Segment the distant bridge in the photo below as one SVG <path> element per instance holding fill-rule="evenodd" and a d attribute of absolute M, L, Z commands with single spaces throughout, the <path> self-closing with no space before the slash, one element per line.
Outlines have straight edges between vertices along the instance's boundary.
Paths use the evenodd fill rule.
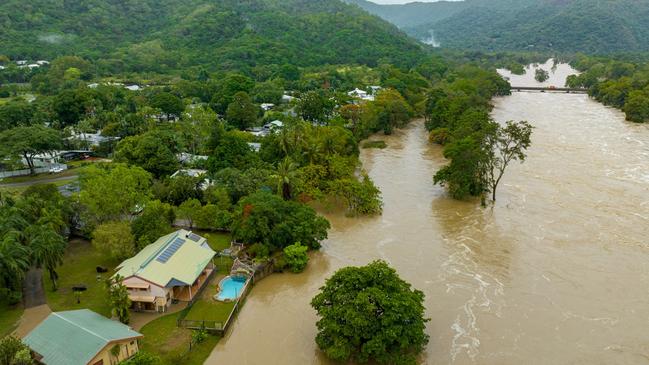
<path fill-rule="evenodd" d="M 588 93 L 588 89 L 582 88 L 577 88 L 555 87 L 540 87 L 518 86 L 511 86 L 511 91 L 514 92 L 535 91 L 544 92 L 552 92 L 575 93 L 584 94 Z"/>

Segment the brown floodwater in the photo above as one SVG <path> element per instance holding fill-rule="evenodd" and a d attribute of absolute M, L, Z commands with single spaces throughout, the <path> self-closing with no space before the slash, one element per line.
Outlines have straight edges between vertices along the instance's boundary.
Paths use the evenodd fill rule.
<path fill-rule="evenodd" d="M 527 162 L 510 166 L 498 192 L 498 200 L 493 207 L 481 208 L 477 202 L 461 202 L 450 199 L 443 188 L 432 184 L 432 175 L 446 163 L 439 147 L 429 145 L 421 120 L 385 139 L 389 148 L 361 151 L 364 167 L 382 190 L 385 204 L 383 216 L 357 219 L 329 215 L 333 227 L 321 251 L 313 255 L 306 273 L 274 275 L 256 284 L 229 335 L 218 344 L 206 364 L 329 364 L 314 344 L 316 315 L 308 303 L 328 276 L 340 267 L 363 264 L 382 258 L 396 268 L 401 276 L 425 293 L 430 342 L 420 362 L 427 364 L 649 364 L 649 127 L 625 122 L 622 113 L 598 104 L 584 95 L 545 93 L 517 93 L 494 100 L 493 117 L 497 120 L 527 120 L 536 126 Z M 532 71 L 516 82 L 532 84 Z"/>

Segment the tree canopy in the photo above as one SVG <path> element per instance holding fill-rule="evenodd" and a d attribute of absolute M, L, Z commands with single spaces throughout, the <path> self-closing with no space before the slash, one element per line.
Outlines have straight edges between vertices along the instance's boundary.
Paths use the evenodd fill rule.
<path fill-rule="evenodd" d="M 373 361 L 382 364 L 416 364 L 416 355 L 423 350 L 429 338 L 425 332 L 425 323 L 429 320 L 424 317 L 424 295 L 421 291 L 411 289 L 411 285 L 402 280 L 388 264 L 382 261 L 376 261 L 364 267 L 349 267 L 338 270 L 333 276 L 326 280 L 325 284 L 311 302 L 318 315 L 316 343 L 327 356 L 335 360 L 344 362 L 355 361 L 363 363 Z"/>

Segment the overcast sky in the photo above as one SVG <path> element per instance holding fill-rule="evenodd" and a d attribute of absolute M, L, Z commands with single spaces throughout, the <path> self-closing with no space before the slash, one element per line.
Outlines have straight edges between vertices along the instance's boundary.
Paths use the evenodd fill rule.
<path fill-rule="evenodd" d="M 414 0 L 369 0 L 375 3 L 382 4 L 403 4 L 407 3 L 414 2 L 416 1 Z M 434 2 L 439 0 L 415 0 L 421 2 Z"/>

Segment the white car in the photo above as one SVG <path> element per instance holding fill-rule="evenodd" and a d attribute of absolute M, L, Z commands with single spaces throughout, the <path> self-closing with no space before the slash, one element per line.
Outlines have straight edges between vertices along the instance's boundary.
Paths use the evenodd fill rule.
<path fill-rule="evenodd" d="M 65 170 L 61 167 L 57 166 L 53 167 L 52 166 L 49 170 L 49 173 L 53 174 L 54 173 L 60 173 L 64 171 Z"/>

